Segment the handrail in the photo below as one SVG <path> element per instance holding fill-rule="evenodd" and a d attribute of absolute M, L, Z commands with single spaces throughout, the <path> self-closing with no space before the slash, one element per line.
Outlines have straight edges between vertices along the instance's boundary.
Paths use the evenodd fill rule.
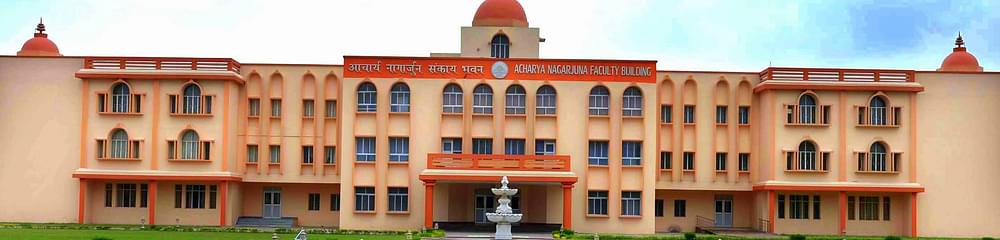
<path fill-rule="evenodd" d="M 451 154 L 429 153 L 427 159 L 427 169 L 473 170 L 505 170 L 528 171 L 570 171 L 570 157 L 567 155 L 513 155 L 491 154 Z"/>
<path fill-rule="evenodd" d="M 86 57 L 84 60 L 84 69 L 98 69 L 111 70 L 115 69 L 126 70 L 182 70 L 205 71 L 230 71 L 239 74 L 241 66 L 240 63 L 230 58 L 188 58 L 166 57 Z"/>
<path fill-rule="evenodd" d="M 759 224 L 758 229 L 762 232 L 770 232 L 770 220 L 762 218 L 759 218 L 758 221 Z"/>
<path fill-rule="evenodd" d="M 700 228 L 711 227 L 715 226 L 715 220 L 711 218 L 705 217 L 698 215 L 696 215 L 696 227 Z"/>
<path fill-rule="evenodd" d="M 915 82 L 915 71 L 911 70 L 862 69 L 846 69 L 824 68 L 798 68 L 776 67 L 769 67 L 760 72 L 759 75 L 761 81 L 775 80 L 792 81 L 819 81 L 864 82 Z"/>

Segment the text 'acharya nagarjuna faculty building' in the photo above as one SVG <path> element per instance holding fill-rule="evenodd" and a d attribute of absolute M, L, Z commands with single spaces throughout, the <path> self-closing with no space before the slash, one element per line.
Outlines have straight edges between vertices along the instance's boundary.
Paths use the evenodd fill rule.
<path fill-rule="evenodd" d="M 840 235 L 1000 236 L 1000 126 L 1000 72 L 985 72 L 959 37 L 953 50 L 941 44 L 942 65 L 937 70 L 905 70 L 768 67 L 759 72 L 711 72 L 656 69 L 656 61 L 539 58 L 540 29 L 530 27 L 521 5 L 516 0 L 484 0 L 470 26 L 461 28 L 461 53 L 435 53 L 425 57 L 345 56 L 343 65 L 313 64 L 247 64 L 227 58 L 119 57 L 62 56 L 42 26 L 15 56 L 0 56 L 0 144 L 6 148 L 0 155 L 0 222 L 48 222 L 118 224 L 326 226 L 347 229 L 412 230 L 435 227 L 458 228 L 486 222 L 484 213 L 493 211 L 497 201 L 489 190 L 505 175 L 521 192 L 511 201 L 515 212 L 525 214 L 521 224 L 588 232 L 643 233 L 735 228 L 768 232 Z"/>

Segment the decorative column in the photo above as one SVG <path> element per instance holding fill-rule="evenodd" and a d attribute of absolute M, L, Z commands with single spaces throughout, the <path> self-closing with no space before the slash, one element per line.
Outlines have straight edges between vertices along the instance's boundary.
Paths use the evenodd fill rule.
<path fill-rule="evenodd" d="M 220 185 L 219 218 L 219 226 L 226 226 L 227 224 L 226 217 L 227 209 L 228 181 L 220 181 Z"/>
<path fill-rule="evenodd" d="M 914 238 L 918 236 L 917 225 L 917 193 L 916 192 L 912 193 L 911 192 L 910 203 L 911 211 L 910 228 L 911 232 L 910 233 L 910 237 L 914 237 Z"/>
<path fill-rule="evenodd" d="M 775 225 L 775 220 L 776 205 L 775 207 L 776 201 L 775 194 L 774 190 L 769 190 L 768 193 L 768 214 L 769 218 L 768 225 L 768 231 L 766 232 L 772 233 L 776 232 L 775 231 L 774 227 Z"/>
<path fill-rule="evenodd" d="M 147 205 L 148 213 L 148 217 L 147 215 L 149 225 L 155 225 L 155 217 L 157 193 L 157 181 L 149 181 L 148 186 L 148 194 L 147 199 L 148 203 Z"/>
<path fill-rule="evenodd" d="M 78 202 L 78 224 L 85 224 L 86 193 L 87 189 L 86 188 L 87 183 L 84 179 L 80 179 Z"/>
<path fill-rule="evenodd" d="M 433 201 L 435 181 L 425 181 L 424 186 L 425 184 L 425 190 L 424 225 L 425 229 L 433 229 Z"/>
<path fill-rule="evenodd" d="M 846 213 L 847 215 L 846 208 L 847 210 L 846 203 L 846 192 L 842 190 L 839 194 L 838 200 L 839 204 L 839 231 L 840 235 L 846 235 Z"/>
<path fill-rule="evenodd" d="M 566 230 L 572 229 L 572 193 L 573 183 L 562 183 L 563 197 L 563 229 L 568 229 Z"/>

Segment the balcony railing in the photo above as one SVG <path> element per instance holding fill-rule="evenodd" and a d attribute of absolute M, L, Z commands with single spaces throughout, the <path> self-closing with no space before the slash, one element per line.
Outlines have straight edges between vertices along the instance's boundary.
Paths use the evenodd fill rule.
<path fill-rule="evenodd" d="M 760 72 L 760 77 L 761 81 L 775 80 L 790 81 L 821 81 L 860 82 L 915 82 L 915 71 L 909 70 L 889 70 L 867 69 L 834 69 L 812 68 L 789 68 L 771 67 Z"/>
<path fill-rule="evenodd" d="M 902 159 L 902 152 L 878 153 L 873 154 L 869 152 L 855 152 L 854 154 L 857 161 L 857 172 L 862 173 L 898 173 L 899 171 L 900 159 Z"/>
<path fill-rule="evenodd" d="M 870 127 L 899 127 L 902 107 L 893 106 L 891 107 L 874 108 L 866 106 L 855 106 L 856 111 L 858 116 L 857 123 L 859 126 Z"/>
<path fill-rule="evenodd" d="M 510 155 L 488 154 L 428 154 L 428 169 L 469 170 L 503 170 L 526 171 L 570 171 L 570 158 L 566 155 Z"/>
<path fill-rule="evenodd" d="M 793 151 L 785 151 L 783 152 L 786 162 L 785 170 L 788 172 L 827 172 L 829 168 L 830 151 L 811 151 L 807 152 Z"/>
<path fill-rule="evenodd" d="M 819 126 L 827 126 L 829 123 L 829 118 L 831 106 L 829 105 L 786 105 L 783 106 L 786 110 L 786 125 L 796 125 Z"/>
<path fill-rule="evenodd" d="M 84 69 L 91 69 L 120 70 L 182 70 L 205 71 L 212 71 L 216 72 L 223 71 L 230 71 L 238 74 L 240 71 L 240 63 L 232 59 L 226 58 L 181 58 L 159 57 L 86 57 L 84 63 Z"/>

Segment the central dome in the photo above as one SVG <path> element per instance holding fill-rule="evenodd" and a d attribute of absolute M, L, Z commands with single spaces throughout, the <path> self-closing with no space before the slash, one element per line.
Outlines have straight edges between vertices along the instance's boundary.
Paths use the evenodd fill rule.
<path fill-rule="evenodd" d="M 522 6 L 517 0 L 485 0 L 479 7 L 476 12 L 473 21 L 472 26 L 514 27 L 528 27 L 528 23 L 526 15 Z"/>
<path fill-rule="evenodd" d="M 960 34 L 955 43 L 956 47 L 954 48 L 952 53 L 947 56 L 942 63 L 938 71 L 967 72 L 982 72 L 983 68 L 979 64 L 977 59 L 973 54 L 969 53 L 964 45 L 964 41 Z"/>
<path fill-rule="evenodd" d="M 40 21 L 36 28 L 37 33 L 34 34 L 34 37 L 25 42 L 19 52 L 17 52 L 17 56 L 61 56 L 58 48 L 55 43 L 48 38 L 48 34 L 44 33 L 45 29 L 44 24 Z"/>

